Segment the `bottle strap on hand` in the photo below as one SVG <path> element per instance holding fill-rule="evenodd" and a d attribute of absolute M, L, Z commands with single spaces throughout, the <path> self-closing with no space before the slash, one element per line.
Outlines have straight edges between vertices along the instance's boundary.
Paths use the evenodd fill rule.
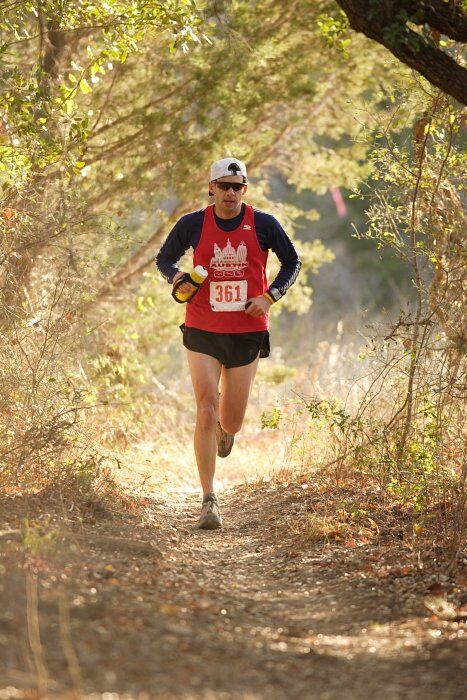
<path fill-rule="evenodd" d="M 184 275 L 177 281 L 173 287 L 172 292 L 172 296 L 177 303 L 186 303 L 187 299 L 188 298 L 182 299 L 177 298 L 176 293 L 180 286 L 184 284 L 184 283 L 188 283 L 197 289 L 199 288 L 201 283 L 195 282 L 191 277 L 189 273 L 184 273 Z"/>

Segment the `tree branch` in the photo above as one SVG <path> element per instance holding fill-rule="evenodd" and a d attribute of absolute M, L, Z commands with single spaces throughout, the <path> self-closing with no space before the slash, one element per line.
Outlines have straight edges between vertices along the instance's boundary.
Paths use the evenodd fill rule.
<path fill-rule="evenodd" d="M 138 248 L 135 252 L 96 292 L 93 298 L 79 309 L 86 312 L 107 299 L 119 288 L 124 284 L 128 284 L 133 279 L 138 276 L 147 268 L 154 263 L 154 257 L 155 247 L 160 241 L 166 230 L 165 226 L 160 226 L 146 242 Z M 186 201 L 182 201 L 171 211 L 171 220 L 176 219 L 188 206 Z"/>
<path fill-rule="evenodd" d="M 105 125 L 94 131 L 91 137 L 92 138 L 99 136 L 104 132 L 124 122 L 133 119 L 137 114 L 144 116 L 145 114 L 150 108 L 162 103 L 177 93 L 185 89 L 187 85 L 194 82 L 195 78 L 190 78 L 181 84 L 176 86 L 174 89 L 162 96 L 154 99 L 124 115 L 117 118 L 113 121 Z"/>
<path fill-rule="evenodd" d="M 458 8 L 453 15 L 454 2 L 444 3 L 439 0 L 417 3 L 412 0 L 399 0 L 399 2 L 380 2 L 380 11 L 376 12 L 374 3 L 370 0 L 336 0 L 347 16 L 352 29 L 383 45 L 399 60 L 417 71 L 431 83 L 463 104 L 467 104 L 467 70 L 460 65 L 449 55 L 429 42 L 422 36 L 407 27 L 407 13 L 416 8 L 421 12 L 419 21 L 416 12 L 411 20 L 415 22 L 433 21 L 433 27 L 445 33 L 449 30 L 453 37 L 465 37 L 466 32 L 467 14 Z M 455 20 L 457 24 L 457 31 L 453 26 Z"/>
<path fill-rule="evenodd" d="M 412 21 L 419 25 L 428 24 L 431 28 L 436 29 L 446 36 L 456 41 L 463 42 L 467 42 L 467 13 L 461 9 L 461 4 L 458 2 L 445 2 L 442 0 L 401 0 L 400 5 L 413 17 Z"/>

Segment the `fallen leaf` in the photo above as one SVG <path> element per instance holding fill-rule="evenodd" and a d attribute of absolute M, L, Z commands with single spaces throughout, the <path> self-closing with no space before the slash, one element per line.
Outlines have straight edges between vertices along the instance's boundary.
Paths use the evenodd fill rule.
<path fill-rule="evenodd" d="M 444 598 L 437 596 L 430 596 L 425 596 L 424 603 L 425 607 L 436 616 L 439 618 L 447 620 L 454 620 L 458 617 L 458 612 L 455 606 Z"/>

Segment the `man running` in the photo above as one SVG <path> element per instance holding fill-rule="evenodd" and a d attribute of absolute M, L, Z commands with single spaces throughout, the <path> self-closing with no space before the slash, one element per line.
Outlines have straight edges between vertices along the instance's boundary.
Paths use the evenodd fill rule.
<path fill-rule="evenodd" d="M 209 193 L 215 204 L 184 216 L 176 223 L 156 257 L 156 264 L 168 282 L 175 284 L 183 274 L 176 263 L 190 247 L 194 249 L 193 262 L 206 268 L 208 276 L 187 306 L 185 323 L 181 326 L 197 407 L 194 447 L 203 495 L 202 507 L 198 525 L 201 529 L 215 529 L 221 527 L 222 521 L 213 485 L 217 455 L 224 458 L 230 454 L 236 434 L 241 428 L 259 359 L 269 356 L 268 314 L 270 306 L 281 298 L 297 277 L 301 264 L 293 244 L 275 218 L 241 201 L 247 189 L 247 172 L 244 162 L 230 156 L 214 163 L 210 172 Z M 269 287 L 267 283 L 265 269 L 269 249 L 276 254 L 281 264 L 280 271 Z M 185 282 L 179 290 L 187 293 L 192 286 Z"/>

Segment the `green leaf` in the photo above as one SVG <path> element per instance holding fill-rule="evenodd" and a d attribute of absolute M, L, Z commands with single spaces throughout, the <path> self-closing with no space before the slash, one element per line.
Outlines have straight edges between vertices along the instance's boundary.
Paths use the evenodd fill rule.
<path fill-rule="evenodd" d="M 75 108 L 75 103 L 73 99 L 69 97 L 64 103 L 65 112 L 68 116 L 72 113 Z"/>
<path fill-rule="evenodd" d="M 88 82 L 85 78 L 82 78 L 79 83 L 79 87 L 80 89 L 83 94 L 87 94 L 91 92 L 93 90 L 92 89 Z"/>

